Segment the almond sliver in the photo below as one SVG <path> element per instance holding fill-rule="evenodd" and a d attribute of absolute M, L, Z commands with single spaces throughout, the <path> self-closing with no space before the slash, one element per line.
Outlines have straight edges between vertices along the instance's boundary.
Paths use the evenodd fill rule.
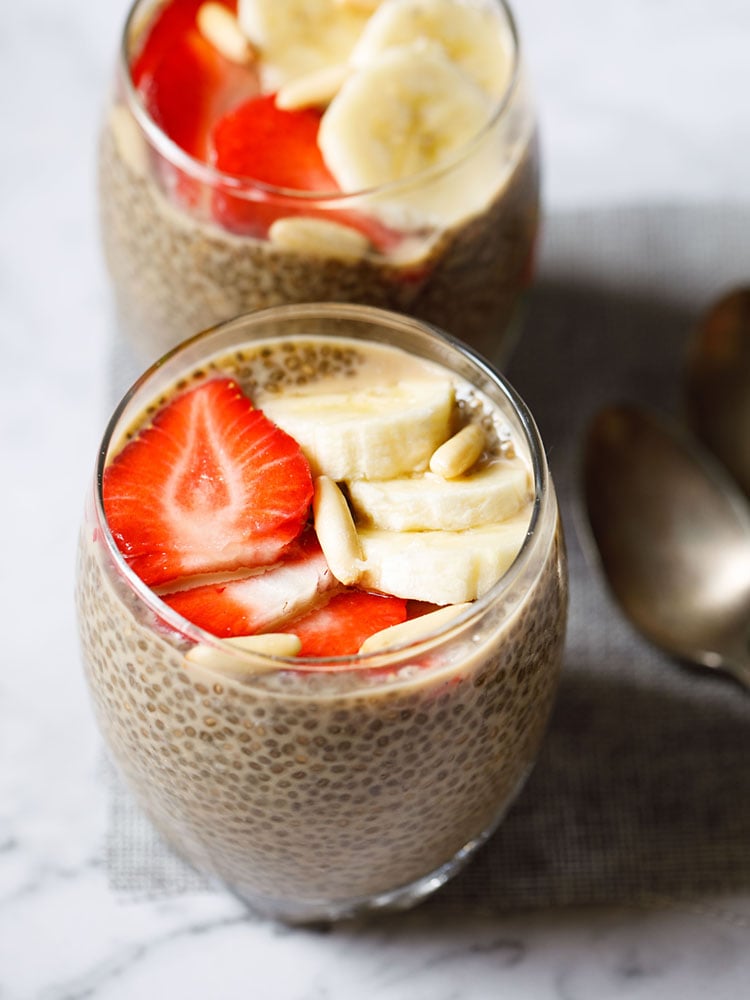
<path fill-rule="evenodd" d="M 255 50 L 240 28 L 238 21 L 229 9 L 219 2 L 205 2 L 199 8 L 196 15 L 197 27 L 203 37 L 222 55 L 229 60 L 242 65 L 253 61 L 255 57 Z"/>
<path fill-rule="evenodd" d="M 338 485 L 327 476 L 320 476 L 316 479 L 313 503 L 314 523 L 317 536 L 329 567 L 335 578 L 345 585 L 354 584 L 359 577 L 361 568 L 362 552 L 353 519 L 346 500 Z"/>
<path fill-rule="evenodd" d="M 462 475 L 472 467 L 480 457 L 485 446 L 485 436 L 481 427 L 477 424 L 472 423 L 467 425 L 438 447 L 431 457 L 429 464 L 430 471 L 446 479 L 452 479 Z"/>
<path fill-rule="evenodd" d="M 380 652 L 388 648 L 406 643 L 413 643 L 446 626 L 461 614 L 465 609 L 469 607 L 471 602 L 445 606 L 421 616 L 400 623 L 381 630 L 368 637 L 362 644 L 359 650 L 360 654 Z"/>
<path fill-rule="evenodd" d="M 294 110 L 312 107 L 326 107 L 336 95 L 350 73 L 349 66 L 342 64 L 324 67 L 288 81 L 281 86 L 276 97 L 276 106 L 283 110 Z"/>
<path fill-rule="evenodd" d="M 311 256 L 330 257 L 344 259 L 359 259 L 369 251 L 370 243 L 365 235 L 352 227 L 328 220 L 300 216 L 277 219 L 270 227 L 269 236 L 272 243 L 279 248 Z"/>
<path fill-rule="evenodd" d="M 289 633 L 262 633 L 246 636 L 240 636 L 222 640 L 216 647 L 205 644 L 196 644 L 186 655 L 186 660 L 195 665 L 237 675 L 268 672 L 279 668 L 275 665 L 260 659 L 254 661 L 245 656 L 237 656 L 233 649 L 245 654 L 256 654 L 260 657 L 272 656 L 289 658 L 298 655 L 302 643 L 297 636 Z"/>

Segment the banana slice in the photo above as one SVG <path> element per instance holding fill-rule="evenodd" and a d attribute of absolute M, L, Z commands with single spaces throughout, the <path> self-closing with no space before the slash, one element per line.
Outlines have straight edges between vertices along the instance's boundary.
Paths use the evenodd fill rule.
<path fill-rule="evenodd" d="M 428 471 L 421 476 L 380 481 L 353 481 L 348 484 L 349 494 L 355 514 L 362 521 L 375 527 L 395 531 L 413 531 L 434 530 L 461 531 L 499 522 L 513 515 L 530 500 L 530 485 L 528 472 L 524 463 L 520 459 L 494 463 L 470 475 L 448 480 Z"/>
<path fill-rule="evenodd" d="M 508 22 L 499 4 L 473 0 L 384 0 L 367 23 L 352 53 L 351 63 L 358 68 L 365 65 L 387 49 L 425 39 L 439 43 L 449 58 L 488 94 L 497 99 L 503 96 L 511 79 L 513 64 L 513 41 Z"/>
<path fill-rule="evenodd" d="M 364 565 L 358 582 L 359 586 L 406 598 L 442 605 L 472 601 L 487 591 L 511 565 L 520 550 L 527 533 L 531 510 L 527 508 L 503 523 L 457 532 L 443 531 L 399 532 L 370 528 L 363 529 L 358 533 L 364 556 Z"/>
<path fill-rule="evenodd" d="M 419 42 L 386 50 L 349 77 L 323 114 L 317 140 L 326 162 L 342 190 L 350 192 L 378 187 L 448 163 L 485 127 L 492 113 L 492 100 L 450 60 L 436 42 Z M 479 196 L 463 172 L 447 172 L 431 181 L 401 190 L 398 195 L 399 211 L 412 210 L 412 224 L 429 223 L 443 224 L 471 214 Z M 492 179 L 496 183 L 497 171 L 493 162 Z M 387 204 L 381 214 L 389 221 Z M 484 204 L 487 191 L 479 192 Z"/>
<path fill-rule="evenodd" d="M 330 66 L 347 62 L 370 12 L 353 5 L 344 5 L 332 0 L 239 0 L 237 16 L 240 28 L 260 55 L 259 69 L 262 89 L 267 92 L 275 90 L 288 81 Z"/>
<path fill-rule="evenodd" d="M 284 395 L 263 400 L 265 414 L 299 442 L 310 464 L 314 476 L 325 475 L 336 481 L 355 479 L 389 479 L 425 469 L 435 448 L 450 436 L 450 424 L 454 401 L 454 389 L 449 379 L 427 378 L 419 380 L 405 380 L 388 385 L 362 386 L 351 392 L 340 391 L 308 395 Z"/>

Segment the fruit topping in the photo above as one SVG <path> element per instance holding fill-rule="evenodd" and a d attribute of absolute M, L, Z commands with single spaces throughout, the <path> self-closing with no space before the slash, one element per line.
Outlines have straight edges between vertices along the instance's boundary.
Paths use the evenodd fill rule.
<path fill-rule="evenodd" d="M 269 417 L 298 441 L 306 454 L 315 475 L 325 474 L 337 481 L 359 478 L 386 479 L 425 469 L 434 450 L 450 436 L 450 424 L 453 413 L 454 391 L 450 380 L 435 377 L 371 385 L 358 384 L 355 390 L 296 395 L 290 392 L 267 400 L 264 405 Z"/>
<path fill-rule="evenodd" d="M 469 2 L 465 0 L 383 0 L 368 20 L 351 55 L 353 66 L 364 66 L 388 49 L 428 40 L 438 44 L 454 64 L 489 95 L 499 99 L 505 91 L 511 78 L 513 44 L 507 23 L 495 3 Z"/>
<path fill-rule="evenodd" d="M 430 472 L 424 474 L 381 481 L 356 480 L 348 484 L 348 490 L 354 511 L 361 522 L 393 531 L 446 530 L 459 531 L 499 522 L 513 515 L 530 501 L 531 493 L 528 470 L 520 459 L 498 461 L 476 470 L 469 475 L 448 479 Z"/>
<path fill-rule="evenodd" d="M 412 599 L 442 605 L 472 601 L 489 590 L 512 564 L 521 549 L 529 527 L 529 512 L 527 508 L 502 523 L 461 531 L 390 531 L 374 528 L 364 528 L 358 533 L 365 560 L 359 580 L 360 586 Z"/>
<path fill-rule="evenodd" d="M 332 202 L 316 206 L 316 196 L 340 194 L 339 185 L 325 163 L 318 142 L 321 111 L 312 107 L 287 110 L 278 106 L 274 93 L 248 99 L 217 122 L 209 138 L 209 162 L 221 172 L 260 184 L 246 184 L 241 194 L 230 186 L 217 186 L 213 195 L 212 209 L 215 219 L 225 228 L 239 234 L 265 238 L 270 230 L 273 243 L 307 255 L 313 245 L 316 256 L 360 258 L 373 246 L 383 251 L 397 247 L 403 236 L 380 219 L 346 207 L 336 208 Z M 262 184 L 274 188 L 273 194 L 264 190 Z M 293 193 L 284 197 L 283 190 Z"/>
<path fill-rule="evenodd" d="M 406 620 L 407 610 L 405 601 L 396 597 L 379 595 L 358 590 L 346 590 L 333 596 L 325 606 L 316 609 L 286 625 L 285 630 L 299 636 L 301 643 L 300 656 L 343 656 L 356 654 L 364 641 L 371 635 L 383 629 Z"/>
<path fill-rule="evenodd" d="M 201 4 L 195 0 L 174 0 L 167 4 L 154 22 L 131 69 L 132 78 L 149 114 L 166 135 L 193 157 L 206 161 L 208 154 L 208 135 L 214 123 L 230 109 L 245 99 L 257 89 L 255 74 L 226 57 L 206 39 L 197 26 L 196 17 Z"/>
<path fill-rule="evenodd" d="M 346 62 L 371 12 L 360 4 L 344 3 L 339 0 L 238 0 L 238 19 L 242 30 L 261 56 L 261 80 L 264 91 L 273 91 L 289 80 L 331 66 Z"/>
<path fill-rule="evenodd" d="M 279 562 L 243 579 L 207 584 L 165 595 L 162 599 L 176 611 L 199 627 L 221 638 L 246 635 L 269 630 L 277 630 L 279 625 L 319 604 L 325 594 L 341 587 L 331 573 L 314 534 L 308 531 L 291 554 Z"/>
<path fill-rule="evenodd" d="M 310 512 L 313 488 L 308 464 L 297 443 L 252 405 L 234 380 L 217 378 L 204 382 L 169 401 L 107 467 L 103 481 L 104 510 L 115 541 L 132 569 L 151 587 L 182 577 L 272 564 L 301 532 Z"/>
<path fill-rule="evenodd" d="M 384 50 L 350 76 L 325 111 L 321 123 L 319 141 L 325 162 L 343 191 L 351 192 L 374 188 L 432 170 L 435 177 L 416 186 L 393 192 L 391 205 L 382 198 L 377 209 L 384 219 L 410 227 L 420 224 L 444 224 L 470 213 L 480 198 L 482 204 L 497 185 L 497 155 L 472 156 L 471 178 L 461 170 L 438 174 L 436 169 L 450 164 L 490 121 L 494 101 L 448 57 L 441 46 L 430 40 Z M 479 192 L 466 189 L 467 184 L 482 184 Z"/>
<path fill-rule="evenodd" d="M 404 233 L 446 225 L 481 210 L 500 182 L 497 151 L 487 143 L 455 171 L 439 173 L 485 127 L 511 80 L 513 42 L 506 19 L 490 4 L 452 0 L 385 0 L 381 4 L 327 0 L 170 0 L 159 10 L 132 64 L 132 79 L 155 123 L 187 153 L 230 176 L 259 182 L 240 191 L 231 183 L 217 184 L 211 207 L 216 221 L 231 232 L 265 239 L 273 222 L 296 215 L 325 218 L 360 231 L 379 252 L 401 249 Z M 370 201 L 367 213 L 329 204 L 317 208 L 311 199 L 270 197 L 262 185 L 319 195 L 354 194 L 432 170 L 436 176 L 414 188 L 385 192 Z M 165 186 L 183 203 L 202 205 L 204 193 L 197 181 L 162 163 Z M 348 241 L 343 256 L 355 256 Z"/>
<path fill-rule="evenodd" d="M 249 177 L 274 186 L 302 191 L 337 192 L 337 185 L 322 159 L 316 143 L 321 114 L 312 109 L 285 110 L 277 107 L 274 94 L 252 97 L 226 116 L 215 126 L 212 136 L 212 161 L 222 171 L 240 177 Z"/>
<path fill-rule="evenodd" d="M 323 161 L 317 142 L 321 113 L 311 108 L 284 110 L 277 107 L 273 94 L 250 98 L 218 121 L 211 133 L 209 160 L 216 168 L 224 173 L 299 192 L 338 192 L 338 185 Z M 216 217 L 226 228 L 247 234 L 264 236 L 274 219 L 297 214 L 315 214 L 312 206 L 276 197 L 272 204 L 259 188 L 251 201 L 225 190 L 216 190 L 213 208 Z"/>

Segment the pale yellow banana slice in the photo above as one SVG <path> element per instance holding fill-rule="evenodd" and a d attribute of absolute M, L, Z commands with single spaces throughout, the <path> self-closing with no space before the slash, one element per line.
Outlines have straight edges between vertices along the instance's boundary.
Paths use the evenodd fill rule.
<path fill-rule="evenodd" d="M 530 498 L 530 485 L 528 472 L 524 463 L 519 459 L 494 463 L 472 474 L 449 480 L 430 472 L 418 476 L 380 481 L 353 481 L 348 484 L 349 496 L 358 519 L 373 526 L 393 531 L 411 531 L 434 530 L 460 531 L 499 522 L 515 514 Z"/>
<path fill-rule="evenodd" d="M 387 49 L 425 39 L 438 43 L 449 58 L 488 94 L 497 99 L 502 97 L 511 79 L 513 66 L 513 40 L 507 18 L 498 3 L 485 0 L 383 0 L 367 23 L 352 53 L 351 60 L 355 67 L 364 66 Z"/>
<path fill-rule="evenodd" d="M 448 164 L 489 123 L 493 101 L 447 57 L 441 46 L 433 42 L 419 42 L 386 50 L 349 77 L 322 116 L 318 139 L 324 159 L 342 189 L 349 192 L 379 187 Z M 472 214 L 479 199 L 486 200 L 486 191 L 476 192 L 476 178 L 469 179 L 462 173 L 447 173 L 434 180 L 398 191 L 397 200 L 400 211 L 412 212 L 413 222 L 443 223 Z"/>
<path fill-rule="evenodd" d="M 356 479 L 389 479 L 425 469 L 435 448 L 449 437 L 455 390 L 449 379 L 425 378 L 334 392 L 296 395 L 286 394 L 262 401 L 266 415 L 298 442 L 310 463 L 313 475 L 325 475 L 336 481 Z"/>
<path fill-rule="evenodd" d="M 530 507 L 502 523 L 459 532 L 441 531 L 399 532 L 370 528 L 360 530 L 359 535 L 365 562 L 357 585 L 404 598 L 444 605 L 472 601 L 489 590 L 515 560 L 526 536 L 530 519 Z"/>
<path fill-rule="evenodd" d="M 238 21 L 241 29 L 260 56 L 259 66 L 262 88 L 266 91 L 276 90 L 288 81 L 327 67 L 347 62 L 354 46 L 369 16 L 369 12 L 354 5 L 344 5 L 332 0 L 238 0 Z"/>

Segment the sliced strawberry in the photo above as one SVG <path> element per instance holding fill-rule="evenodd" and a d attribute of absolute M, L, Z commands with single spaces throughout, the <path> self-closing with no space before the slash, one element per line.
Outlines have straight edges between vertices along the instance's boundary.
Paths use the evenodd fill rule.
<path fill-rule="evenodd" d="M 226 115 L 216 124 L 212 134 L 212 160 L 219 169 L 232 175 L 248 177 L 277 187 L 310 192 L 337 192 L 339 186 L 325 164 L 317 142 L 318 131 L 322 115 L 319 110 L 312 108 L 285 110 L 277 107 L 275 94 L 266 94 L 252 97 Z"/>
<path fill-rule="evenodd" d="M 229 61 L 201 35 L 196 25 L 196 13 L 201 4 L 198 0 L 173 0 L 163 6 L 150 29 L 144 43 L 131 68 L 132 79 L 150 115 L 163 132 L 193 157 L 206 162 L 208 135 L 213 124 L 232 107 L 240 103 L 257 90 L 257 79 L 252 69 Z M 200 201 L 202 192 L 198 182 L 167 162 L 161 162 L 165 183 L 181 202 L 195 205 Z M 233 11 L 237 4 L 225 3 Z"/>
<path fill-rule="evenodd" d="M 210 160 L 220 171 L 234 176 L 247 178 L 280 188 L 306 192 L 337 192 L 339 187 L 325 164 L 317 143 L 317 137 L 321 113 L 315 109 L 283 110 L 276 106 L 274 94 L 251 98 L 223 117 L 215 126 L 210 137 Z M 263 236 L 276 218 L 300 212 L 294 201 L 275 199 L 273 203 L 266 199 L 248 201 L 222 191 L 216 191 L 213 205 L 215 217 L 225 228 L 251 235 Z"/>
<path fill-rule="evenodd" d="M 241 178 L 251 179 L 274 187 L 313 194 L 338 194 L 341 189 L 325 163 L 317 141 L 321 112 L 314 109 L 284 110 L 277 107 L 274 93 L 247 100 L 216 124 L 209 138 L 209 160 L 222 172 Z M 364 212 L 316 206 L 314 199 L 265 194 L 261 188 L 256 188 L 252 200 L 235 195 L 229 190 L 217 190 L 212 201 L 215 219 L 225 228 L 238 233 L 263 238 L 274 221 L 279 218 L 299 215 L 328 219 L 361 230 L 380 251 L 392 250 L 403 238 L 401 234 Z"/>
<path fill-rule="evenodd" d="M 338 185 L 326 166 L 316 142 L 321 113 L 313 109 L 286 111 L 276 108 L 275 95 L 258 96 L 258 80 L 254 69 L 227 61 L 199 32 L 195 17 L 203 0 L 170 0 L 157 15 L 131 67 L 131 77 L 151 117 L 168 136 L 190 155 L 238 178 L 249 178 L 279 188 L 321 193 L 338 193 Z M 241 198 L 228 189 L 213 192 L 213 210 L 216 220 L 230 231 L 264 238 L 275 218 L 299 214 L 333 218 L 363 231 L 375 246 L 384 251 L 395 248 L 402 236 L 366 214 L 314 208 L 301 199 L 268 198 L 257 188 L 253 200 Z M 182 202 L 193 207 L 201 202 L 203 193 L 199 183 L 167 162 L 160 164 L 167 188 Z M 236 0 L 221 0 L 231 11 L 236 11 Z"/>
<path fill-rule="evenodd" d="M 189 33 L 196 30 L 196 14 L 203 0 L 172 0 L 162 5 L 141 41 L 140 46 L 131 64 L 131 76 L 136 87 L 139 87 L 143 78 L 154 71 L 155 67 L 166 52 Z"/>
<path fill-rule="evenodd" d="M 253 406 L 233 379 L 211 379 L 171 400 L 119 454 L 105 472 L 103 484 L 104 509 L 113 536 L 132 569 L 151 587 L 180 577 L 273 563 L 300 533 L 308 517 L 313 491 L 309 466 L 297 443 Z"/>
<path fill-rule="evenodd" d="M 298 635 L 302 643 L 300 656 L 342 656 L 355 654 L 367 637 L 387 627 L 403 622 L 406 618 L 406 601 L 397 597 L 385 596 L 352 589 L 334 595 L 325 606 L 314 610 L 285 625 L 284 630 Z"/>
<path fill-rule="evenodd" d="M 162 599 L 184 617 L 200 627 L 222 638 L 266 631 L 303 612 L 320 601 L 324 595 L 341 587 L 331 573 L 314 533 L 310 528 L 282 561 L 247 578 L 219 584 L 208 584 L 167 595 Z"/>

